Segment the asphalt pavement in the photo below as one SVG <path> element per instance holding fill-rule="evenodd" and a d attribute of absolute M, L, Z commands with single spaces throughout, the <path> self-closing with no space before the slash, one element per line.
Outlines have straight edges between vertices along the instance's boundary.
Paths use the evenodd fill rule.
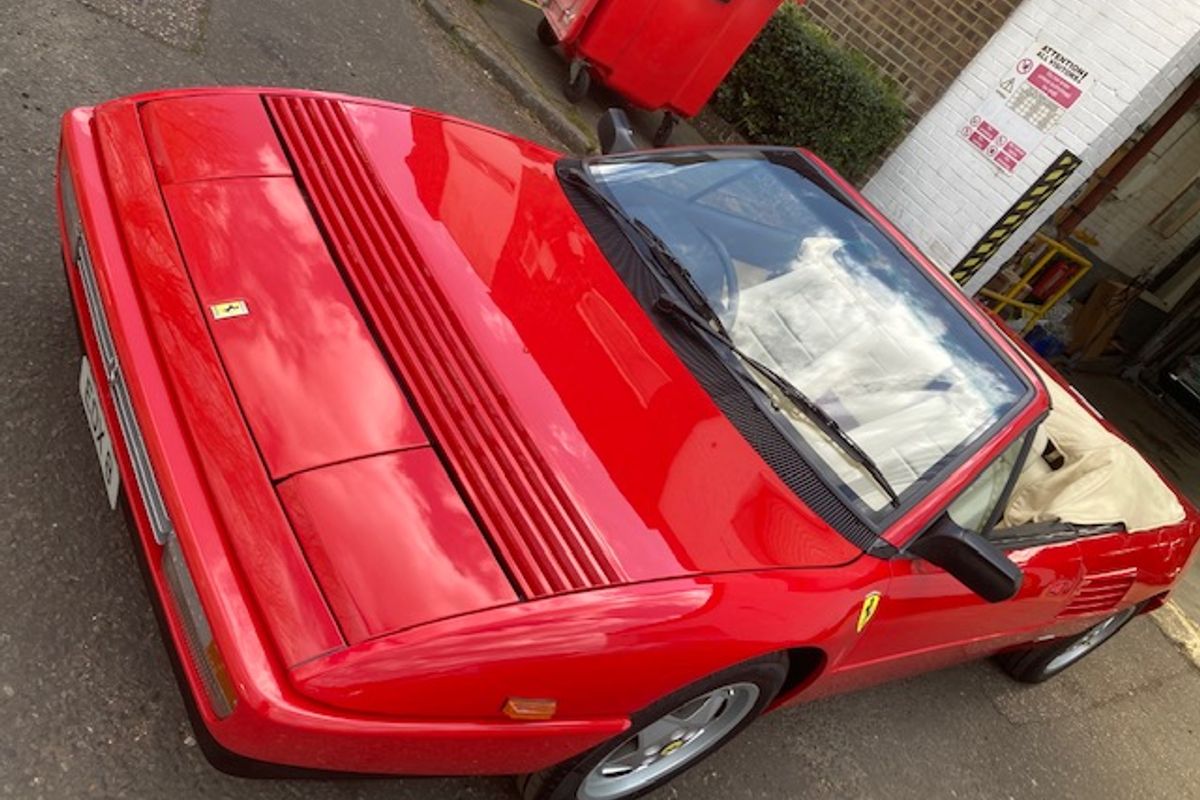
<path fill-rule="evenodd" d="M 109 511 L 77 394 L 78 350 L 59 259 L 53 211 L 52 179 L 58 114 L 69 107 L 153 87 L 204 84 L 250 84 L 316 87 L 376 96 L 445 110 L 555 144 L 477 65 L 462 55 L 410 0 L 301 1 L 259 0 L 7 0 L 0 16 L 0 315 L 0 796 L 27 798 L 509 798 L 507 779 L 370 780 L 252 782 L 223 776 L 209 767 L 195 746 L 120 517 Z M 1200 797 L 1200 674 L 1150 620 L 1139 619 L 1098 655 L 1051 683 L 1033 689 L 1012 684 L 987 662 L 968 665 L 773 715 L 658 797 L 736 800 L 743 798 L 1169 798 Z"/>

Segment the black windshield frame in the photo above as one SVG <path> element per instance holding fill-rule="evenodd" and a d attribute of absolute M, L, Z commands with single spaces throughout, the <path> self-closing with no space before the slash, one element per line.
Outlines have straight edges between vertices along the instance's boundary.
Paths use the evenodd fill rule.
<path fill-rule="evenodd" d="M 928 480 L 920 480 L 900 492 L 898 505 L 873 511 L 854 498 L 829 466 L 791 425 L 769 406 L 760 394 L 743 385 L 743 390 L 827 487 L 843 501 L 861 524 L 876 538 L 929 495 L 946 479 L 1007 428 L 1025 411 L 1036 396 L 1036 389 L 1028 374 L 964 306 L 969 302 L 931 275 L 929 269 L 911 254 L 911 245 L 901 240 L 879 223 L 870 211 L 829 177 L 822 166 L 797 149 L 782 147 L 748 147 L 731 146 L 693 150 L 676 149 L 578 159 L 565 157 L 557 164 L 560 180 L 570 172 L 585 171 L 593 164 L 655 162 L 685 162 L 689 159 L 731 158 L 742 152 L 748 160 L 767 158 L 797 171 L 889 242 L 914 272 L 935 291 L 986 347 L 1016 378 L 1023 390 L 1008 410 L 993 422 L 973 441 L 930 469 Z M 652 305 L 638 300 L 672 347 L 679 353 L 678 338 L 665 335 L 671 324 L 653 311 Z M 605 239 L 588 226 L 593 238 L 615 267 L 617 260 L 607 251 Z M 712 395 L 709 376 L 690 369 L 700 384 Z M 754 445 L 752 433 L 727 414 L 732 424 Z M 618 273 L 633 292 L 638 278 L 626 275 Z M 847 537 L 862 545 L 861 537 Z M 576 195 L 566 192 L 573 201 Z"/>

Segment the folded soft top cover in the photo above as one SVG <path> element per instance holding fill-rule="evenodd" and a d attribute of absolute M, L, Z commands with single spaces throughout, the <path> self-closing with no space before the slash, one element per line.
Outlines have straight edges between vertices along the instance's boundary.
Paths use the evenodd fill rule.
<path fill-rule="evenodd" d="M 1105 428 L 1071 392 L 1043 372 L 1042 376 L 1051 398 L 1052 409 L 1041 429 L 1064 457 L 1064 465 L 1053 471 L 1041 457 L 1044 438 L 1039 435 L 1015 488 L 1004 518 L 1006 526 L 1049 521 L 1062 521 L 1080 525 L 1123 524 L 1131 532 L 1151 530 L 1179 523 L 1185 519 L 1185 512 L 1175 493 L 1138 452 L 1135 448 Z"/>

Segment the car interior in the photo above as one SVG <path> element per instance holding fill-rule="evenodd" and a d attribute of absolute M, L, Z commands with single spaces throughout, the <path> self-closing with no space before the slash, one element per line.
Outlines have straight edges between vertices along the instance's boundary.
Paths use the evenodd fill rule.
<path fill-rule="evenodd" d="M 1035 432 L 1029 454 L 1017 478 L 999 527 L 1012 528 L 1033 523 L 1060 521 L 1080 526 L 1121 524 L 1129 532 L 1147 531 L 1181 522 L 1186 514 L 1175 493 L 1134 447 L 1104 427 L 1087 409 L 1086 401 L 1038 369 L 1051 396 L 1051 411 Z"/>

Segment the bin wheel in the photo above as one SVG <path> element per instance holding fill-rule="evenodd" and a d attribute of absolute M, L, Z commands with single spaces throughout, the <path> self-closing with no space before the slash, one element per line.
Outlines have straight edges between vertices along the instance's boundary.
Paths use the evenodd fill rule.
<path fill-rule="evenodd" d="M 558 44 L 559 40 L 557 35 L 547 19 L 543 16 L 537 27 L 537 37 L 541 44 L 547 47 L 552 47 Z"/>
<path fill-rule="evenodd" d="M 577 103 L 587 96 L 591 82 L 591 76 L 586 63 L 581 61 L 573 61 L 570 66 L 569 76 L 564 88 L 564 94 L 571 103 Z"/>
<path fill-rule="evenodd" d="M 667 145 L 679 120 L 677 116 L 671 111 L 665 112 L 661 122 L 653 137 L 652 142 L 654 147 L 663 147 Z"/>

